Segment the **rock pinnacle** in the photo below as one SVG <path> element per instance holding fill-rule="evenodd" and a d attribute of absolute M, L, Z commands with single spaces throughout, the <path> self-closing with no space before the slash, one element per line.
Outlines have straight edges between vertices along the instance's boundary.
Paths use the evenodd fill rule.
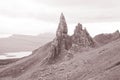
<path fill-rule="evenodd" d="M 68 31 L 66 21 L 64 16 L 63 13 L 61 13 L 60 20 L 56 34 L 57 37 L 60 37 L 64 35 L 65 33 L 66 35 Z"/>

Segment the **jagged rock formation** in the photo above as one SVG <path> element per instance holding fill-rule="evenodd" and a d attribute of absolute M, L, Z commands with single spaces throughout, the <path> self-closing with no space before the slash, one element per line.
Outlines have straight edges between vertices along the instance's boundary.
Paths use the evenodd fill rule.
<path fill-rule="evenodd" d="M 49 60 L 50 62 L 53 61 L 60 55 L 61 51 L 68 50 L 71 46 L 71 40 L 69 35 L 68 37 L 68 33 L 67 35 L 68 31 L 66 21 L 64 16 L 63 13 L 62 13 L 60 17 L 60 20 L 58 28 L 56 33 L 56 37 L 51 44 L 50 55 L 49 56 Z"/>
<path fill-rule="evenodd" d="M 57 38 L 61 37 L 65 37 L 63 36 L 67 35 L 68 31 L 66 21 L 64 16 L 63 13 L 61 13 L 59 25 L 57 30 L 56 35 Z"/>
<path fill-rule="evenodd" d="M 86 27 L 85 29 L 82 28 L 82 24 L 78 23 L 78 25 L 77 25 L 73 35 L 72 38 L 73 43 L 83 47 L 92 46 L 90 47 L 94 46 L 94 42 L 95 43 L 92 38 L 89 34 L 87 30 L 86 31 Z"/>
<path fill-rule="evenodd" d="M 106 34 L 100 34 L 95 36 L 94 39 L 99 45 L 104 45 L 112 41 L 116 40 L 120 38 L 120 34 L 119 30 L 115 31 L 114 33 Z"/>
<path fill-rule="evenodd" d="M 73 47 L 76 47 L 72 45 L 74 45 L 74 44 L 79 46 L 80 47 L 94 47 L 94 42 L 92 38 L 89 34 L 87 30 L 82 28 L 82 24 L 79 23 L 76 27 L 75 31 L 74 32 L 73 36 L 70 36 L 66 33 L 68 33 L 68 30 L 64 15 L 63 16 L 63 12 L 60 17 L 60 20 L 58 28 L 56 33 L 56 37 L 51 44 L 51 47 L 49 55 L 49 60 L 50 62 L 53 61 L 51 62 L 55 61 L 56 58 L 62 54 L 68 53 L 69 54 L 71 55 L 69 49 L 70 51 L 72 47 L 73 50 Z M 69 51 L 69 53 L 67 52 Z"/>
<path fill-rule="evenodd" d="M 63 14 L 63 12 L 60 17 L 60 20 L 58 28 L 56 34 L 56 40 L 54 41 L 57 41 L 60 49 L 63 49 L 61 48 L 68 50 L 70 47 L 70 42 L 71 44 L 70 37 L 67 33 L 68 33 L 68 30 L 65 18 Z M 54 43 L 54 42 L 53 41 L 53 43 Z"/>

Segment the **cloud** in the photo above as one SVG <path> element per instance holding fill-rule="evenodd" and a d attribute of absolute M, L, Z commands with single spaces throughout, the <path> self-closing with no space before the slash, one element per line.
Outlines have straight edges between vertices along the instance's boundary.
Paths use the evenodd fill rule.
<path fill-rule="evenodd" d="M 0 16 L 0 35 L 2 35 L 2 37 L 10 34 L 20 34 L 33 35 L 37 35 L 41 33 L 44 33 L 48 32 L 55 33 L 58 25 L 58 21 L 56 24 L 54 24 L 50 22 L 46 22 L 34 19 L 28 18 L 14 18 L 2 16 Z M 83 27 L 86 27 L 92 36 L 96 36 L 94 35 L 101 33 L 105 33 L 109 32 L 107 33 L 113 32 L 118 29 L 120 30 L 120 22 L 110 22 L 112 23 L 108 22 L 101 23 L 97 22 L 99 23 L 83 23 Z M 74 23 L 76 24 L 68 24 L 69 32 L 70 35 L 73 34 L 75 27 L 78 24 Z"/>
<path fill-rule="evenodd" d="M 111 0 L 33 0 L 36 1 L 38 4 L 38 2 L 41 3 L 42 2 L 43 3 L 52 6 L 50 5 L 55 6 L 61 6 L 59 7 L 64 6 L 69 6 L 67 7 L 72 6 L 85 6 L 89 8 L 91 7 L 96 8 L 94 7 L 101 8 L 107 8 L 118 7 L 120 3 L 120 1 L 118 0 L 113 0 L 115 1 Z"/>
<path fill-rule="evenodd" d="M 93 35 L 99 32 L 99 30 L 98 32 L 90 30 L 98 26 L 101 27 L 101 26 L 105 28 L 106 24 L 101 24 L 100 26 L 98 22 L 108 22 L 107 24 L 107 28 L 108 27 L 110 27 L 109 31 L 112 31 L 119 28 L 118 26 L 119 25 L 118 23 L 110 23 L 110 25 L 109 22 L 118 22 L 120 21 L 120 4 L 119 6 L 120 2 L 119 0 L 0 0 L 0 33 L 21 34 L 37 34 L 45 32 L 55 32 L 56 29 L 58 25 L 59 17 L 60 13 L 62 12 L 65 14 L 66 20 L 70 29 L 70 33 L 72 33 L 74 29 L 74 28 L 78 22 L 85 24 L 88 23 L 92 23 L 88 25 L 85 25 L 85 27 L 88 27 L 89 29 L 91 34 Z M 114 25 L 117 26 L 115 29 L 113 29 L 113 27 Z M 103 29 L 104 28 L 99 28 L 100 31 L 104 30 Z M 93 28 L 90 28 L 89 27 L 89 25 L 91 27 Z M 93 24 L 96 23 L 98 24 Z M 102 31 L 104 32 L 106 31 Z M 115 24 L 118 24 L 116 25 Z"/>
<path fill-rule="evenodd" d="M 0 16 L 0 23 L 1 21 L 0 26 L 0 35 L 1 33 L 4 34 L 22 34 L 33 35 L 37 35 L 41 33 L 50 32 L 55 32 L 55 31 L 57 27 L 56 26 L 58 25 L 54 24 L 51 23 L 38 20 L 29 18 L 14 18 L 2 16 Z"/>
<path fill-rule="evenodd" d="M 0 15 L 3 15 L 13 17 L 33 18 L 49 22 L 53 22 L 56 21 L 56 16 L 57 18 L 62 11 L 68 18 L 67 18 L 69 23 L 74 23 L 79 21 L 84 22 L 105 21 L 109 20 L 112 21 L 119 21 L 120 17 L 120 10 L 119 12 L 120 6 L 120 1 L 118 0 L 85 0 L 52 0 L 1 0 L 0 3 Z"/>

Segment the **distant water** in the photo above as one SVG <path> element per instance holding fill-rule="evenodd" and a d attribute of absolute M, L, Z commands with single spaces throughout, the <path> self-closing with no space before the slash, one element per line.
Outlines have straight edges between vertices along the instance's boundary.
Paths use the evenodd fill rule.
<path fill-rule="evenodd" d="M 6 53 L 0 54 L 0 59 L 11 59 L 20 58 L 31 55 L 33 53 L 31 52 L 14 52 L 12 53 Z"/>

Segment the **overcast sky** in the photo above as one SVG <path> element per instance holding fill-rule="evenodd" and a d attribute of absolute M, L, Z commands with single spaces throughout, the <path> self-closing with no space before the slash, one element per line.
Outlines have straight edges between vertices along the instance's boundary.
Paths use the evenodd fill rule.
<path fill-rule="evenodd" d="M 85 27 L 86 27 L 92 36 L 93 36 L 99 33 L 106 33 L 113 32 L 118 29 L 120 30 L 120 1 L 118 0 L 0 0 L 0 34 L 19 34 L 36 35 L 40 33 L 49 32 L 53 32 L 54 34 L 56 30 L 58 25 L 60 13 L 63 12 L 66 18 L 67 23 L 69 28 L 69 33 L 71 33 L 71 35 L 73 31 L 78 22 L 79 22 L 84 25 L 82 26 Z"/>

